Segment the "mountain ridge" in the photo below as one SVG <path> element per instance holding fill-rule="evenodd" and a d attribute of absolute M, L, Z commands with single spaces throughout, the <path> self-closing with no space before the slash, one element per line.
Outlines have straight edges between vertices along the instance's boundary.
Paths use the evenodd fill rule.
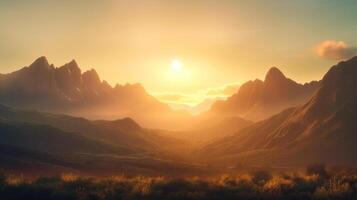
<path fill-rule="evenodd" d="M 232 136 L 214 142 L 202 149 L 203 154 L 225 155 L 227 161 L 230 159 L 237 161 L 242 159 L 256 164 L 283 165 L 304 165 L 318 162 L 339 165 L 357 165 L 357 161 L 353 153 L 357 150 L 355 144 L 357 140 L 357 127 L 355 122 L 357 110 L 357 96 L 355 88 L 357 87 L 357 56 L 349 60 L 341 62 L 333 66 L 324 76 L 316 93 L 312 96 L 308 102 L 300 106 L 286 110 L 270 118 L 255 124 L 238 132 Z"/>
<path fill-rule="evenodd" d="M 166 126 L 170 127 L 173 126 L 175 120 L 189 116 L 186 112 L 172 110 L 169 106 L 159 101 L 149 94 L 140 83 L 119 85 L 118 83 L 113 87 L 104 80 L 101 80 L 95 69 L 92 69 L 82 72 L 77 62 L 73 60 L 59 67 L 50 64 L 45 56 L 41 56 L 28 66 L 7 74 L 0 75 L 0 103 L 13 107 L 25 109 L 33 109 L 47 112 L 62 113 L 94 119 L 113 119 L 125 117 L 131 117 L 148 127 Z M 171 122 L 165 120 L 165 116 L 171 116 L 176 119 Z M 161 120 L 167 123 L 160 123 Z"/>
<path fill-rule="evenodd" d="M 310 98 L 319 85 L 319 81 L 313 81 L 304 84 L 300 84 L 288 78 L 276 67 L 272 67 L 267 71 L 264 81 L 257 79 L 248 81 L 241 86 L 237 93 L 233 94 L 232 96 L 225 100 L 218 101 L 212 105 L 210 112 L 214 114 L 225 115 L 237 115 L 249 120 L 258 121 L 273 115 L 289 107 L 298 105 L 304 103 Z"/>

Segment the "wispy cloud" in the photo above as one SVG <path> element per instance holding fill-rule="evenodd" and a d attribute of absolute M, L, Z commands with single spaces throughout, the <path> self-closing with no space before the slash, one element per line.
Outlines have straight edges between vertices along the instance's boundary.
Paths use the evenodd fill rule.
<path fill-rule="evenodd" d="M 194 106 L 199 104 L 203 102 L 208 99 L 223 99 L 228 97 L 237 92 L 239 87 L 239 84 L 235 83 L 231 83 L 219 87 L 205 88 L 207 89 L 200 90 L 194 93 L 153 93 L 152 95 L 154 96 L 161 101 L 166 103 L 175 104 L 183 104 L 191 106 Z"/>
<path fill-rule="evenodd" d="M 154 93 L 153 95 L 159 100 L 165 103 L 172 104 L 180 104 L 192 106 L 196 105 L 202 101 L 205 98 L 197 94 L 193 94 L 175 93 Z"/>
<path fill-rule="evenodd" d="M 239 84 L 235 83 L 230 83 L 232 84 L 227 84 L 223 86 L 219 87 L 209 88 L 200 92 L 204 93 L 208 96 L 214 96 L 212 97 L 221 96 L 229 96 L 237 92 L 240 86 Z"/>
<path fill-rule="evenodd" d="M 326 40 L 316 45 L 315 51 L 318 56 L 325 59 L 334 60 L 338 60 L 347 59 L 352 57 L 357 54 L 357 48 L 355 47 L 351 47 L 346 44 L 346 42 L 342 41 L 330 40 Z"/>

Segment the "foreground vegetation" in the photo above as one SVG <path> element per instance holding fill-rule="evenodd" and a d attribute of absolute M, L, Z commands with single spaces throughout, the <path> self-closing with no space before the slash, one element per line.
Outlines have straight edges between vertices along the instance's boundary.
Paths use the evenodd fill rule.
<path fill-rule="evenodd" d="M 324 167 L 320 166 L 309 167 L 304 173 L 286 173 L 274 174 L 264 171 L 259 171 L 251 173 L 244 173 L 237 175 L 224 175 L 214 178 L 189 178 L 175 179 L 160 177 L 124 177 L 98 178 L 80 177 L 73 175 L 66 174 L 55 177 L 44 177 L 29 181 L 20 176 L 2 175 L 0 178 L 0 199 L 4 200 L 11 199 L 41 200 L 78 199 L 84 200 L 95 199 L 123 199 L 127 200 L 148 199 L 172 200 L 197 199 L 222 199 L 226 200 L 233 199 L 343 199 L 357 199 L 357 173 L 350 170 L 344 170 L 326 171 Z"/>

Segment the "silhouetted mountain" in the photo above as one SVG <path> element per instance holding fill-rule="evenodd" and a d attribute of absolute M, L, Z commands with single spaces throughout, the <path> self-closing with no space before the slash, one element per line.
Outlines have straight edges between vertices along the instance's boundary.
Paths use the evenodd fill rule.
<path fill-rule="evenodd" d="M 167 135 L 171 135 L 176 137 L 181 138 L 190 142 L 196 147 L 201 146 L 219 138 L 222 138 L 235 133 L 240 130 L 247 127 L 254 123 L 239 117 L 209 116 L 197 116 L 197 118 L 192 118 L 191 124 L 192 126 L 190 129 L 178 131 L 170 131 L 164 130 L 158 131 Z"/>
<path fill-rule="evenodd" d="M 66 173 L 89 176 L 121 176 L 124 174 L 130 176 L 144 175 L 149 176 L 168 176 L 172 177 L 177 176 L 190 176 L 211 173 L 213 170 L 204 169 L 199 165 L 180 162 L 173 162 L 172 160 L 158 159 L 154 157 L 146 156 L 120 156 L 113 154 L 91 154 L 69 155 L 56 155 L 23 148 L 0 144 L 0 167 L 2 171 L 7 171 L 12 174 L 19 174 L 23 175 L 27 178 L 33 178 L 47 175 L 50 176 L 56 176 L 60 174 Z"/>
<path fill-rule="evenodd" d="M 299 165 L 319 162 L 323 163 L 347 165 L 357 165 L 357 160 L 355 154 L 357 147 L 355 144 L 357 141 L 357 124 L 354 122 L 357 117 L 357 56 L 350 60 L 342 62 L 337 65 L 333 66 L 323 78 L 317 91 L 311 99 L 304 105 L 294 108 L 289 109 L 266 120 L 257 123 L 231 136 L 215 142 L 205 147 L 201 153 L 211 155 L 224 156 L 223 160 L 242 161 L 252 162 L 256 165 Z"/>
<path fill-rule="evenodd" d="M 192 114 L 193 115 L 198 115 L 209 110 L 214 103 L 218 100 L 224 99 L 220 97 L 216 97 L 214 98 L 208 98 L 204 100 L 200 103 L 196 105 L 193 106 L 179 103 L 172 103 L 174 102 L 167 103 L 169 106 L 175 110 L 186 110 Z"/>
<path fill-rule="evenodd" d="M 109 145 L 89 138 L 74 132 L 66 132 L 56 128 L 46 125 L 19 123 L 6 123 L 0 122 L 0 131 L 1 129 L 0 138 L 0 144 L 23 148 L 54 154 L 69 154 L 74 155 L 80 153 L 109 154 L 115 154 L 130 155 L 136 152 L 127 148 L 121 148 Z"/>
<path fill-rule="evenodd" d="M 163 135 L 155 131 L 143 128 L 132 119 L 126 118 L 113 121 L 92 121 L 82 118 L 74 117 L 66 115 L 60 115 L 14 109 L 0 105 L 0 168 L 4 169 L 17 170 L 24 172 L 34 171 L 38 174 L 42 174 L 46 172 L 81 171 L 79 172 L 94 174 L 109 174 L 114 173 L 118 174 L 135 172 L 143 174 L 154 173 L 159 175 L 175 169 L 185 170 L 185 174 L 194 168 L 178 157 L 176 152 L 186 148 L 186 143 L 180 140 Z"/>
<path fill-rule="evenodd" d="M 91 118 L 112 119 L 124 117 L 133 117 L 148 127 L 157 127 L 160 123 L 164 128 L 166 124 L 170 128 L 170 123 L 166 120 L 167 116 L 171 116 L 176 119 L 182 117 L 187 117 L 186 113 L 172 111 L 169 106 L 160 102 L 148 94 L 140 84 L 133 84 L 117 85 L 113 88 L 105 81 L 101 81 L 99 76 L 94 69 L 82 73 L 81 70 L 75 60 L 57 68 L 50 64 L 45 57 L 40 57 L 34 61 L 31 65 L 9 74 L 4 74 L 0 76 L 0 103 L 14 107 L 39 110 L 48 112 L 63 113 Z"/>
<path fill-rule="evenodd" d="M 312 96 L 319 84 L 318 82 L 314 81 L 303 85 L 285 77 L 283 73 L 276 67 L 272 67 L 267 73 L 264 81 L 257 79 L 253 81 L 249 81 L 242 85 L 236 94 L 233 95 L 226 100 L 218 101 L 211 106 L 211 113 L 225 115 L 238 115 L 251 120 L 261 120 L 279 112 L 289 107 L 298 105 L 304 103 Z"/>
<path fill-rule="evenodd" d="M 121 119 L 113 121 L 107 121 L 103 120 L 99 121 L 92 121 L 82 118 L 65 115 L 52 114 L 33 111 L 19 110 L 0 105 L 0 121 L 15 124 L 47 125 L 48 126 L 59 129 L 66 132 L 73 132 L 81 134 L 81 135 L 95 140 L 99 140 L 108 144 L 130 149 L 135 150 L 155 152 L 158 152 L 169 149 L 170 145 L 174 146 L 182 143 L 178 140 L 173 139 L 143 128 L 130 118 Z"/>

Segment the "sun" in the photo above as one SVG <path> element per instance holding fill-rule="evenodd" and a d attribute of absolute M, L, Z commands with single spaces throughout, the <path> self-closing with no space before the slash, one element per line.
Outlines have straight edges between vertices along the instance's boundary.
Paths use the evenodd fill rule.
<path fill-rule="evenodd" d="M 180 60 L 176 59 L 172 59 L 171 62 L 171 66 L 170 64 L 171 70 L 172 72 L 177 73 L 181 71 L 182 71 L 182 62 Z"/>
<path fill-rule="evenodd" d="M 166 67 L 167 70 L 165 70 L 166 74 L 166 79 L 167 77 L 168 82 L 172 83 L 176 88 L 177 86 L 177 85 L 179 82 L 181 86 L 184 84 L 192 84 L 193 79 L 192 74 L 192 69 L 189 67 L 191 66 L 186 63 L 184 64 L 181 59 L 176 58 L 172 58 Z"/>

